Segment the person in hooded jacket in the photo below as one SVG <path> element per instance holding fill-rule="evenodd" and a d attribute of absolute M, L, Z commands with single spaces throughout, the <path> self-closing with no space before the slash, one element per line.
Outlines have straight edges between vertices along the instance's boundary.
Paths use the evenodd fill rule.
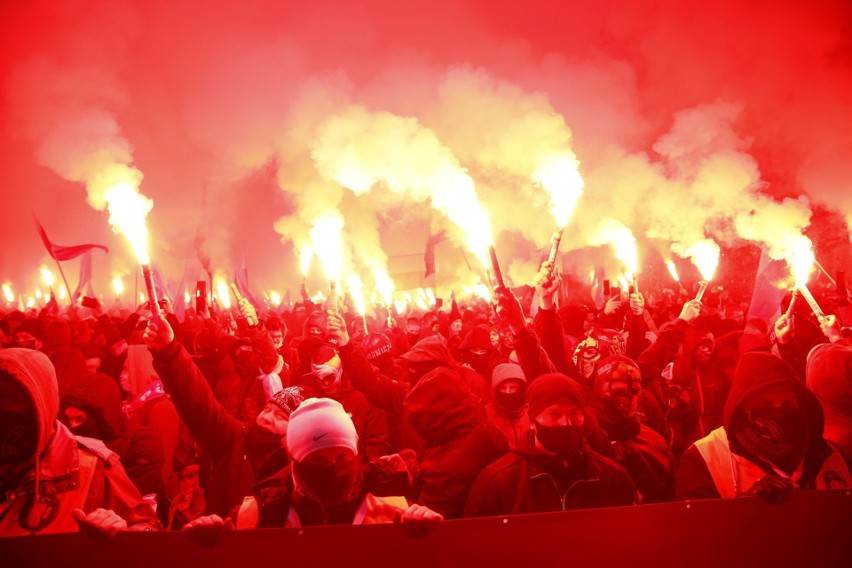
<path fill-rule="evenodd" d="M 122 409 L 121 391 L 115 381 L 107 375 L 86 373 L 74 380 L 60 400 L 60 420 L 67 425 L 73 434 L 99 440 L 118 455 L 128 476 L 143 496 L 157 506 L 157 511 L 161 519 L 167 518 L 168 505 L 165 488 L 163 443 L 154 430 L 130 424 Z"/>
<path fill-rule="evenodd" d="M 612 355 L 599 361 L 596 369 L 593 395 L 587 408 L 594 413 L 598 424 L 606 435 L 607 448 L 601 452 L 620 464 L 627 470 L 642 496 L 643 503 L 672 501 L 674 497 L 675 464 L 673 455 L 663 437 L 640 421 L 637 414 L 642 386 L 640 369 L 633 360 L 623 355 Z"/>
<path fill-rule="evenodd" d="M 743 355 L 736 369 L 733 382 L 724 410 L 723 425 L 691 445 L 680 460 L 677 473 L 676 494 L 678 499 L 729 498 L 745 495 L 757 495 L 775 503 L 789 499 L 795 489 L 839 489 L 852 487 L 852 474 L 837 447 L 823 439 L 824 417 L 822 408 L 814 395 L 798 381 L 795 371 L 786 362 L 768 353 L 752 352 Z"/>
<path fill-rule="evenodd" d="M 77 438 L 57 418 L 59 407 L 58 385 L 53 365 L 44 354 L 28 349 L 13 348 L 0 351 L 0 537 L 81 531 L 100 539 L 108 539 L 122 530 L 159 530 L 161 525 L 151 505 L 146 503 L 126 474 L 117 456 L 102 443 L 92 438 Z"/>
<path fill-rule="evenodd" d="M 256 482 L 286 467 L 288 461 L 284 442 L 290 414 L 305 397 L 303 387 L 294 387 L 282 390 L 269 401 L 251 424 L 244 424 L 229 414 L 215 398 L 209 385 L 185 348 L 175 341 L 171 326 L 162 318 L 151 318 L 143 337 L 153 356 L 153 364 L 181 419 L 200 447 L 209 454 L 212 461 L 210 475 L 207 484 L 207 512 L 225 516 L 248 495 Z"/>
<path fill-rule="evenodd" d="M 630 477 L 623 467 L 591 449 L 585 441 L 584 430 L 586 419 L 583 394 L 578 384 L 565 375 L 554 373 L 538 377 L 527 389 L 528 413 L 532 425 L 521 446 L 485 468 L 478 476 L 471 490 L 464 508 L 464 517 L 500 516 L 514 514 L 550 512 L 575 509 L 630 505 L 638 501 L 638 493 Z"/>
<path fill-rule="evenodd" d="M 425 442 L 418 469 L 414 475 L 414 490 L 417 502 L 439 513 L 448 519 L 460 517 L 469 491 L 477 475 L 484 467 L 508 452 L 508 444 L 504 434 L 494 426 L 482 421 L 478 399 L 472 395 L 466 382 L 450 367 L 437 367 L 417 381 L 405 398 L 404 406 L 409 422 Z"/>
<path fill-rule="evenodd" d="M 492 375 L 492 394 L 490 402 L 485 407 L 487 421 L 499 429 L 505 436 L 509 444 L 509 448 L 513 450 L 517 449 L 530 427 L 526 404 L 526 395 L 527 381 L 522 369 L 519 365 L 512 363 L 501 363 L 494 368 Z"/>
<path fill-rule="evenodd" d="M 822 344 L 813 349 L 808 358 L 806 370 L 806 385 L 815 395 L 824 409 L 824 437 L 836 446 L 846 459 L 847 463 L 852 466 L 852 341 L 847 339 L 832 343 Z"/>

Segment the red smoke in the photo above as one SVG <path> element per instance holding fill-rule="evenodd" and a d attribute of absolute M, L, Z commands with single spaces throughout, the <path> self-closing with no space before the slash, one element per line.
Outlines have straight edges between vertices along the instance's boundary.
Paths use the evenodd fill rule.
<path fill-rule="evenodd" d="M 614 150 L 656 162 L 655 144 L 672 128 L 678 112 L 722 102 L 741 108 L 732 126 L 739 138 L 737 149 L 755 160 L 764 192 L 777 198 L 807 195 L 813 208 L 830 217 L 830 234 L 814 232 L 818 258 L 835 267 L 848 262 L 848 229 L 843 220 L 852 220 L 852 4 L 843 0 L 810 2 L 725 0 L 700 4 L 673 1 L 461 0 L 302 2 L 263 0 L 213 4 L 202 1 L 99 2 L 94 0 L 66 3 L 43 0 L 0 4 L 0 53 L 4 86 L 0 140 L 2 184 L 0 280 L 29 285 L 46 255 L 31 224 L 29 210 L 36 212 L 56 242 L 104 242 L 113 250 L 108 261 L 96 259 L 95 274 L 105 292 L 112 270 L 133 269 L 127 244 L 109 231 L 105 214 L 88 207 L 83 183 L 68 181 L 56 173 L 57 147 L 45 158 L 45 144 L 68 119 L 100 112 L 114 118 L 117 134 L 132 147 L 133 165 L 146 175 L 140 189 L 156 202 L 150 216 L 153 254 L 177 281 L 200 223 L 205 223 L 213 264 L 229 274 L 242 253 L 247 253 L 253 285 L 297 288 L 298 262 L 273 228 L 276 219 L 302 211 L 299 197 L 280 190 L 305 191 L 293 181 L 310 178 L 308 136 L 294 128 L 318 100 L 304 95 L 316 88 L 370 108 L 419 118 L 428 126 L 439 123 L 435 108 L 440 77 L 451 67 L 477 68 L 530 94 L 541 93 L 572 131 L 574 152 L 588 172 L 611 162 Z M 382 243 L 390 256 L 422 252 L 430 215 L 425 209 L 407 216 L 409 230 L 400 231 L 399 220 L 387 220 Z M 583 200 L 595 200 L 614 190 L 591 178 Z M 372 208 L 352 223 L 376 223 Z M 489 173 L 470 168 L 477 183 Z"/>

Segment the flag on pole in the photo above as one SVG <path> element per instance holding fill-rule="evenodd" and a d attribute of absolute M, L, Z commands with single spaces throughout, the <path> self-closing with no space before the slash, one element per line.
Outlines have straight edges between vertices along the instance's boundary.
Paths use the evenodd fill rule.
<path fill-rule="evenodd" d="M 63 261 L 74 259 L 94 249 L 101 249 L 106 253 L 110 252 L 107 246 L 95 244 L 85 244 L 69 246 L 58 245 L 50 241 L 43 227 L 36 217 L 35 221 L 37 229 L 44 245 L 48 252 L 54 260 Z"/>

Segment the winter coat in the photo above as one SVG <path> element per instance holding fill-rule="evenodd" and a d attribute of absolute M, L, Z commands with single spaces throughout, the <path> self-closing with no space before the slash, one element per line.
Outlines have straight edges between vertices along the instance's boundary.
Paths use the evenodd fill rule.
<path fill-rule="evenodd" d="M 200 447 L 209 454 L 212 462 L 209 480 L 207 484 L 207 511 L 223 516 L 242 501 L 243 497 L 250 494 L 255 481 L 255 474 L 265 462 L 279 460 L 282 465 L 286 465 L 286 451 L 282 446 L 270 455 L 268 446 L 260 443 L 260 435 L 256 429 L 246 426 L 229 414 L 213 395 L 212 390 L 186 350 L 177 341 L 154 353 L 154 365 L 180 417 Z"/>
<path fill-rule="evenodd" d="M 440 367 L 426 375 L 412 388 L 405 400 L 404 405 L 410 422 L 414 428 L 426 441 L 419 468 L 415 475 L 415 491 L 418 502 L 442 514 L 446 518 L 457 518 L 461 516 L 467 495 L 478 473 L 487 465 L 506 453 L 509 448 L 505 437 L 495 426 L 480 422 L 476 397 L 472 396 L 466 383 L 454 370 L 444 367 Z"/>
<path fill-rule="evenodd" d="M 127 476 L 116 455 L 97 440 L 74 437 L 67 428 L 55 419 L 59 410 L 59 397 L 55 371 L 48 358 L 39 352 L 23 349 L 7 349 L 0 352 L 0 369 L 22 385 L 33 402 L 37 427 L 36 460 L 22 475 L 11 475 L 0 483 L 0 536 L 14 536 L 78 531 L 78 527 L 71 514 L 74 508 L 82 508 L 87 513 L 99 508 L 112 509 L 126 521 L 129 530 L 158 530 L 162 527 L 152 507 L 143 500 L 139 492 Z M 23 509 L 34 504 L 32 514 L 28 516 Z M 14 484 L 8 485 L 10 479 L 15 479 Z"/>
<path fill-rule="evenodd" d="M 579 450 L 569 461 L 567 465 L 559 458 L 545 454 L 536 448 L 528 436 L 519 450 L 512 451 L 487 467 L 481 472 L 471 490 L 464 508 L 464 517 L 500 516 L 504 515 L 561 511 L 576 509 L 631 505 L 636 503 L 638 498 L 636 487 L 623 467 L 586 447 Z"/>
<path fill-rule="evenodd" d="M 163 474 L 164 457 L 163 442 L 155 431 L 135 425 L 131 427 L 123 411 L 120 389 L 114 380 L 107 375 L 86 373 L 72 382 L 61 399 L 61 406 L 63 410 L 69 405 L 86 411 L 89 417 L 85 435 L 100 440 L 111 450 L 117 453 L 127 474 L 139 490 L 142 495 L 157 494 L 161 497 L 165 497 L 165 478 Z"/>
<path fill-rule="evenodd" d="M 736 370 L 733 383 L 724 410 L 723 425 L 689 447 L 679 462 L 676 485 L 678 499 L 725 498 L 747 494 L 761 477 L 781 475 L 778 470 L 755 461 L 736 439 L 736 417 L 742 412 L 740 408 L 749 395 L 770 386 L 787 385 L 795 394 L 807 433 L 807 446 L 804 458 L 797 470 L 789 477 L 797 489 L 831 489 L 852 487 L 852 476 L 839 450 L 823 438 L 824 426 L 823 410 L 815 396 L 799 382 L 794 370 L 780 359 L 767 353 L 751 353 L 743 356 Z"/>

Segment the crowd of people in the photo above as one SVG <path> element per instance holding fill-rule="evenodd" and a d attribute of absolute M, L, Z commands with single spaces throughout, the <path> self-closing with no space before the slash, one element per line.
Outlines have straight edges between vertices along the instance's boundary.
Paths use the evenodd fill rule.
<path fill-rule="evenodd" d="M 216 543 L 228 530 L 337 524 L 399 523 L 408 535 L 426 535 L 443 520 L 754 495 L 782 504 L 797 490 L 852 488 L 852 341 L 844 336 L 852 312 L 845 292 L 821 299 L 829 316 L 817 319 L 804 302 L 783 301 L 776 321 L 745 318 L 749 306 L 708 293 L 702 302 L 685 293 L 613 295 L 598 310 L 559 296 L 560 277 L 546 261 L 536 278 L 534 307 L 503 286 L 494 288 L 492 301 L 451 301 L 428 311 L 363 318 L 343 304 L 335 309 L 313 304 L 307 296 L 290 308 L 260 311 L 244 298 L 234 310 L 189 310 L 180 322 L 167 305 L 152 312 L 147 303 L 131 314 L 100 307 L 59 309 L 54 300 L 41 311 L 3 313 L 0 330 L 0 537 L 80 531 L 105 540 L 122 531 L 182 530 L 202 542 Z"/>

